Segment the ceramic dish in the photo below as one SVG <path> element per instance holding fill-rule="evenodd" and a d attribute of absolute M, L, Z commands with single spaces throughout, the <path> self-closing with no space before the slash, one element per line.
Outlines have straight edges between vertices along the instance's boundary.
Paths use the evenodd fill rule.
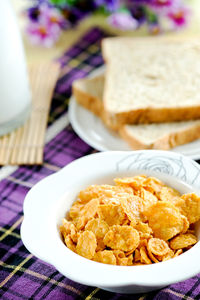
<path fill-rule="evenodd" d="M 94 114 L 77 103 L 76 100 L 72 97 L 69 104 L 69 119 L 72 126 L 74 130 L 78 135 L 81 139 L 94 148 L 100 151 L 111 151 L 115 150 L 124 151 L 130 151 L 132 150 L 126 142 L 122 139 L 120 137 L 117 133 L 109 131 L 105 126 L 101 120 L 101 119 L 94 115 Z"/>
<path fill-rule="evenodd" d="M 59 233 L 59 228 L 62 219 L 70 208 L 80 190 L 91 184 L 113 183 L 113 178 L 123 176 L 132 176 L 138 174 L 144 174 L 156 176 L 169 185 L 184 193 L 193 191 L 198 193 L 197 189 L 200 185 L 200 167 L 197 163 L 186 157 L 179 154 L 168 151 L 162 151 L 146 150 L 140 151 L 125 152 L 111 151 L 94 154 L 81 158 L 69 164 L 58 172 L 44 179 L 33 187 L 28 193 L 24 202 L 24 220 L 21 227 L 21 234 L 23 242 L 27 249 L 37 257 L 54 266 L 57 270 L 70 279 L 89 286 L 96 286 L 103 289 L 115 292 L 126 293 L 134 293 L 145 292 L 163 287 L 176 282 L 182 281 L 195 275 L 200 271 L 199 256 L 200 246 L 200 242 L 183 254 L 170 260 L 156 264 L 140 266 L 114 266 L 95 262 L 82 257 L 69 250 L 64 244 Z M 197 226 L 196 233 L 200 240 L 200 226 Z"/>

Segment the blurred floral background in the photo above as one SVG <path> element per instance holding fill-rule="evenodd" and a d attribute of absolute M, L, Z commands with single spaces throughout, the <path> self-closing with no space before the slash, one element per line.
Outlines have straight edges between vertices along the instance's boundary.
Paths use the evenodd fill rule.
<path fill-rule="evenodd" d="M 112 27 L 122 31 L 128 31 L 137 30 L 143 26 L 149 34 L 159 34 L 163 32 L 175 30 L 183 28 L 189 23 L 192 13 L 188 5 L 189 1 L 181 0 L 98 0 L 33 0 L 24 13 L 27 18 L 26 32 L 32 44 L 41 45 L 47 47 L 51 47 L 59 38 L 63 30 L 69 29 L 77 25 L 84 18 L 91 15 L 105 15 L 105 21 Z"/>

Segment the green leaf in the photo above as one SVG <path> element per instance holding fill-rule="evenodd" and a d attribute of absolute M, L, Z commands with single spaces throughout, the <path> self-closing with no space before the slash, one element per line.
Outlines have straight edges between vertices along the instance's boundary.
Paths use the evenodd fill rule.
<path fill-rule="evenodd" d="M 76 5 L 79 1 L 80 0 L 66 0 L 67 4 L 70 6 Z"/>
<path fill-rule="evenodd" d="M 108 16 L 109 14 L 109 13 L 106 8 L 105 6 L 99 6 L 94 12 L 94 14 L 99 14 Z"/>
<path fill-rule="evenodd" d="M 123 5 L 124 6 L 122 6 L 116 11 L 122 13 L 130 14 L 130 12 L 127 7 Z"/>
<path fill-rule="evenodd" d="M 51 3 L 57 6 L 61 6 L 66 5 L 71 6 L 76 5 L 79 0 L 50 0 Z"/>
<path fill-rule="evenodd" d="M 57 6 L 62 5 L 66 4 L 66 0 L 49 0 L 50 2 L 51 3 L 55 5 L 59 5 Z"/>
<path fill-rule="evenodd" d="M 155 13 L 148 8 L 147 7 L 143 7 L 144 9 L 145 14 L 147 19 L 149 23 L 157 23 L 158 21 L 158 16 L 155 14 L 157 13 Z"/>

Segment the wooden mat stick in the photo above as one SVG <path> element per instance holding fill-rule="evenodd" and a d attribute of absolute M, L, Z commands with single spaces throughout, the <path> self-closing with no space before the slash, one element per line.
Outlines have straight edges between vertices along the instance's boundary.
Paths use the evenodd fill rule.
<path fill-rule="evenodd" d="M 9 136 L 8 135 L 1 137 L 1 144 L 0 159 L 0 163 L 4 164 L 3 163 L 6 159 L 6 153 L 7 149 L 6 151 L 6 146 L 8 142 Z"/>
<path fill-rule="evenodd" d="M 13 149 L 15 144 L 16 136 L 14 132 L 10 133 L 10 134 L 8 138 L 7 138 L 5 150 L 6 150 L 5 157 L 5 163 L 8 163 L 10 161 Z"/>
<path fill-rule="evenodd" d="M 22 164 L 24 159 L 24 150 L 26 146 L 26 143 L 27 137 L 29 133 L 30 124 L 30 120 L 31 119 L 27 120 L 25 126 L 24 126 L 20 142 L 20 145 L 18 153 L 17 162 L 15 163 L 19 164 Z"/>
<path fill-rule="evenodd" d="M 20 128 L 15 131 L 15 145 L 14 143 L 12 151 L 11 155 L 10 162 L 12 164 L 17 164 L 17 158 L 20 146 L 20 142 L 23 130 L 23 127 Z"/>

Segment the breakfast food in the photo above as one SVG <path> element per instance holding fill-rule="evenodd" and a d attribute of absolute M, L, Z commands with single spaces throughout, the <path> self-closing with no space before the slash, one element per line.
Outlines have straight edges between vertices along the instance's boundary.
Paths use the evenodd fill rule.
<path fill-rule="evenodd" d="M 73 204 L 66 218 L 64 217 L 60 230 L 64 242 L 67 247 L 74 252 L 88 259 L 98 262 L 115 265 L 130 266 L 158 263 L 175 257 L 185 252 L 198 242 L 195 234 L 194 225 L 200 218 L 200 197 L 193 193 L 181 195 L 179 192 L 168 186 L 158 179 L 154 177 L 148 177 L 144 175 L 137 176 L 124 178 L 115 178 L 115 185 L 92 185 L 79 192 L 77 199 Z"/>
<path fill-rule="evenodd" d="M 107 38 L 102 41 L 102 52 L 106 65 L 105 86 L 103 96 L 103 102 L 106 113 L 107 125 L 111 128 L 118 129 L 124 124 L 179 121 L 196 119 L 200 118 L 200 97 L 198 93 L 198 89 L 200 82 L 199 72 L 200 44 L 198 40 L 175 40 L 151 38 L 138 38 L 136 39 L 119 37 L 121 38 Z"/>
<path fill-rule="evenodd" d="M 143 124 L 131 125 L 125 124 L 120 127 L 118 131 L 121 137 L 128 142 L 132 149 L 158 149 L 167 150 L 177 146 L 185 144 L 200 138 L 200 120 L 193 120 L 191 121 L 186 121 L 151 124 Z M 87 78 L 76 80 L 73 84 L 73 93 L 77 102 L 101 118 L 106 125 L 106 115 L 103 104 L 104 75 L 100 75 L 92 78 Z"/>

